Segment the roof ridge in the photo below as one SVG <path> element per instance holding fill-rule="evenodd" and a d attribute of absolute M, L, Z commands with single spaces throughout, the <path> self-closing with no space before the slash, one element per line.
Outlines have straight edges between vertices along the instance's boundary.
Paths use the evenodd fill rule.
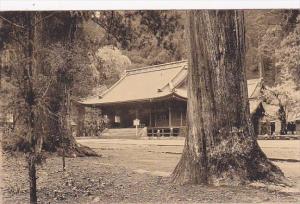
<path fill-rule="evenodd" d="M 169 65 L 183 63 L 183 62 L 187 62 L 187 60 L 181 60 L 179 61 L 175 61 L 162 64 L 160 64 L 148 66 L 138 68 L 134 69 L 126 70 L 124 71 L 129 74 L 135 73 L 139 73 L 139 71 L 147 70 L 148 68 L 148 71 L 158 71 L 154 69 L 160 67 L 161 67 Z M 157 70 L 162 70 L 163 68 L 159 69 Z M 166 68 L 169 69 L 171 68 Z"/>
<path fill-rule="evenodd" d="M 251 79 L 247 80 L 247 87 L 249 85 L 249 81 L 254 82 L 252 81 L 256 81 L 256 85 L 253 91 L 250 96 L 248 96 L 249 99 L 254 98 L 256 97 L 253 97 L 253 95 L 259 87 L 261 90 L 263 83 L 263 78 L 260 77 L 260 78 Z"/>
<path fill-rule="evenodd" d="M 110 87 L 103 92 L 103 93 L 98 96 L 100 98 L 104 97 L 104 95 L 105 95 L 111 90 L 115 87 L 122 81 L 124 80 L 127 75 L 126 71 L 125 74 L 115 83 Z"/>
<path fill-rule="evenodd" d="M 173 84 L 174 80 L 181 74 L 182 74 L 183 70 L 186 70 L 187 69 L 187 65 L 184 65 L 180 71 L 176 73 L 174 77 L 166 84 L 160 89 L 163 89 L 168 86 L 169 86 L 171 82 L 174 86 L 175 89 L 180 83 L 181 85 L 182 81 L 187 77 L 185 76 L 183 77 L 181 81 L 176 84 Z"/>

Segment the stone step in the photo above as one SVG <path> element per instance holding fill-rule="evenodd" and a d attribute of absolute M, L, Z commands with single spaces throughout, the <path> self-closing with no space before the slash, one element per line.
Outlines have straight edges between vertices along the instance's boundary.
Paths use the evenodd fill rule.
<path fill-rule="evenodd" d="M 101 135 L 101 138 L 106 139 L 136 139 L 140 137 L 138 136 L 136 136 L 136 129 L 134 128 L 119 128 L 115 129 L 108 129 L 104 131 Z"/>
<path fill-rule="evenodd" d="M 102 136 L 136 136 L 136 133 L 132 134 L 122 134 L 124 133 L 117 134 L 103 133 Z"/>
<path fill-rule="evenodd" d="M 98 138 L 103 139 L 138 139 L 141 137 L 133 136 L 101 136 Z"/>
<path fill-rule="evenodd" d="M 106 133 L 101 133 L 104 134 L 115 135 L 122 134 L 125 135 L 123 134 L 128 135 L 134 135 L 137 133 L 135 132 L 104 132 Z"/>
<path fill-rule="evenodd" d="M 108 131 L 106 132 L 102 132 L 105 133 L 116 134 L 123 133 L 127 133 L 131 134 L 132 133 L 136 133 L 136 131 L 130 131 L 132 132 L 126 131 L 120 131 L 116 132 Z"/>
<path fill-rule="evenodd" d="M 114 132 L 129 132 L 136 131 L 136 129 L 134 128 L 120 128 L 116 129 L 108 129 L 105 131 Z"/>

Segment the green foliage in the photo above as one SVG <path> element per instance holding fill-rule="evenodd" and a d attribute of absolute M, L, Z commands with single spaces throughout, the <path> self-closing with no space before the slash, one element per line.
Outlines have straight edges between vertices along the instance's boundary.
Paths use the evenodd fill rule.
<path fill-rule="evenodd" d="M 106 128 L 107 128 L 107 121 L 102 115 L 100 110 L 96 108 L 86 108 L 86 115 L 84 119 L 84 133 L 82 133 L 86 136 L 100 136 L 101 132 Z"/>
<path fill-rule="evenodd" d="M 276 60 L 276 67 L 281 70 L 281 74 L 279 80 L 279 81 L 283 83 L 286 81 L 294 80 L 294 82 L 299 82 L 300 78 L 300 51 L 299 53 L 300 47 L 300 14 L 298 18 L 299 19 L 298 23 L 296 25 L 295 30 L 282 40 L 275 54 Z M 299 86 L 299 83 L 296 84 Z"/>
<path fill-rule="evenodd" d="M 279 48 L 281 41 L 294 29 L 296 21 L 297 13 L 300 11 L 294 10 L 251 10 L 245 11 L 246 27 L 246 40 L 247 46 L 246 61 L 247 73 L 248 77 L 252 78 L 258 76 L 258 68 L 260 63 L 264 69 L 264 78 L 266 83 L 271 86 L 275 83 L 278 72 L 275 67 L 276 59 L 275 55 L 275 51 Z"/>
<path fill-rule="evenodd" d="M 105 30 L 105 35 L 106 40 L 102 40 L 103 45 L 111 45 L 126 50 L 125 54 L 127 55 L 135 66 L 141 66 L 157 64 L 184 59 L 186 52 L 184 44 L 184 13 L 181 11 L 103 11 L 95 13 L 92 20 Z"/>
<path fill-rule="evenodd" d="M 275 51 L 278 47 L 280 44 L 281 38 L 282 40 L 283 31 L 281 27 L 282 26 L 276 25 L 267 29 L 264 35 L 261 40 L 262 42 L 260 45 L 258 50 L 260 54 L 264 58 L 272 62 L 273 60 L 274 62 L 275 55 Z"/>
<path fill-rule="evenodd" d="M 130 60 L 127 56 L 123 55 L 121 51 L 117 48 L 113 46 L 105 46 L 103 47 L 98 49 L 94 54 L 90 56 L 90 58 L 92 62 L 91 66 L 95 77 L 98 82 L 97 84 L 101 85 L 105 85 L 109 86 L 116 82 L 121 76 L 127 68 L 131 65 L 131 61 Z"/>
<path fill-rule="evenodd" d="M 274 22 L 278 22 L 278 12 L 273 10 L 263 10 L 265 11 L 257 10 L 247 10 L 249 11 L 245 11 L 246 41 L 247 50 L 246 55 L 246 66 L 247 76 L 250 78 L 254 78 L 258 76 L 258 69 L 259 63 L 263 60 L 264 60 L 259 52 L 260 46 L 265 43 L 263 43 L 263 38 L 266 32 L 270 27 L 274 25 Z"/>
<path fill-rule="evenodd" d="M 293 31 L 288 34 L 281 42 L 278 49 L 277 48 L 275 56 L 276 58 L 276 66 L 279 71 L 279 73 L 276 86 L 273 89 L 280 95 L 284 96 L 287 112 L 287 114 L 293 115 L 298 113 L 300 115 L 300 82 L 299 84 L 300 76 L 300 51 L 299 53 L 300 47 L 300 22 L 298 21 Z M 300 21 L 300 16 L 299 14 L 298 18 Z"/>
<path fill-rule="evenodd" d="M 48 67 L 47 74 L 47 80 L 53 80 L 53 82 L 65 84 L 71 92 L 73 97 L 76 98 L 87 96 L 92 89 L 94 85 L 93 75 L 93 71 L 91 67 L 91 63 L 85 50 L 81 48 L 79 44 L 68 45 L 63 45 L 60 43 L 53 44 L 45 51 L 44 56 L 45 56 L 44 61 L 45 66 Z"/>

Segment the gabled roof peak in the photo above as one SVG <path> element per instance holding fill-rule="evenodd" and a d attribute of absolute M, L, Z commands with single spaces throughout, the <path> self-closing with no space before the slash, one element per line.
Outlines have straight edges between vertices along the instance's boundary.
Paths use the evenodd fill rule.
<path fill-rule="evenodd" d="M 187 64 L 187 60 L 183 60 L 179 61 L 172 62 L 161 64 L 149 66 L 144 67 L 135 69 L 126 70 L 126 74 L 129 75 L 139 74 L 149 72 L 158 71 L 167 69 L 171 69 L 186 66 Z"/>

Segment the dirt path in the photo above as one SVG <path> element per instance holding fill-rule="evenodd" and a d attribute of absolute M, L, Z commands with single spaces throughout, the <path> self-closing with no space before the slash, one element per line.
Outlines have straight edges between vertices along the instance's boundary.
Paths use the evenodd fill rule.
<path fill-rule="evenodd" d="M 56 157 L 51 157 L 46 161 L 48 162 L 38 169 L 38 195 L 40 203 L 118 203 L 122 202 L 131 203 L 141 203 L 145 202 L 152 203 L 175 203 L 206 202 L 220 203 L 227 202 L 276 202 L 280 203 L 285 202 L 300 202 L 299 194 L 291 192 L 287 193 L 258 187 L 242 186 L 244 187 L 205 187 L 200 185 L 194 186 L 188 185 L 182 186 L 170 184 L 168 178 L 145 173 L 138 173 L 121 166 L 108 165 L 103 158 L 81 158 L 67 159 L 67 172 L 61 172 L 61 159 Z M 28 203 L 28 192 L 27 173 L 23 157 L 14 158 L 10 157 L 6 157 L 4 165 L 5 172 L 4 177 L 4 199 L 5 203 Z"/>
<path fill-rule="evenodd" d="M 82 144 L 89 146 L 104 155 L 104 162 L 115 165 L 123 166 L 129 169 L 134 170 L 149 172 L 157 176 L 157 172 L 162 172 L 162 175 L 169 175 L 175 167 L 180 157 L 183 148 L 184 140 L 140 140 L 98 139 L 82 139 L 78 141 Z M 268 157 L 274 159 L 276 164 L 284 171 L 285 175 L 295 182 L 295 185 L 299 186 L 300 190 L 300 170 L 300 162 L 287 162 L 291 160 L 300 161 L 300 140 L 261 140 L 259 143 L 262 149 Z"/>
<path fill-rule="evenodd" d="M 135 203 L 177 203 L 208 202 L 212 203 L 237 202 L 267 202 L 274 203 L 293 202 L 295 203 L 300 202 L 300 193 L 291 191 L 286 192 L 277 190 L 283 187 L 277 186 L 272 186 L 272 188 L 264 188 L 259 185 L 254 186 L 232 187 L 218 187 L 195 185 L 197 186 L 186 185 L 182 186 L 171 184 L 167 176 L 172 170 L 176 164 L 180 156 L 177 152 L 181 150 L 182 146 L 179 141 L 170 142 L 166 141 L 162 142 L 118 141 L 107 141 L 82 140 L 79 142 L 87 144 L 103 155 L 102 158 L 93 157 L 87 158 L 69 158 L 66 160 L 67 166 L 67 172 L 61 172 L 61 158 L 54 156 L 49 156 L 46 163 L 39 167 L 38 172 L 38 196 L 41 203 Z M 13 157 L 5 154 L 3 167 L 4 171 L 4 186 L 3 190 L 5 203 L 28 203 L 28 188 L 26 164 L 23 156 Z M 293 179 L 298 173 L 292 165 L 299 165 L 291 162 L 285 164 L 281 162 L 282 168 L 294 169 L 296 171 L 285 170 Z"/>

